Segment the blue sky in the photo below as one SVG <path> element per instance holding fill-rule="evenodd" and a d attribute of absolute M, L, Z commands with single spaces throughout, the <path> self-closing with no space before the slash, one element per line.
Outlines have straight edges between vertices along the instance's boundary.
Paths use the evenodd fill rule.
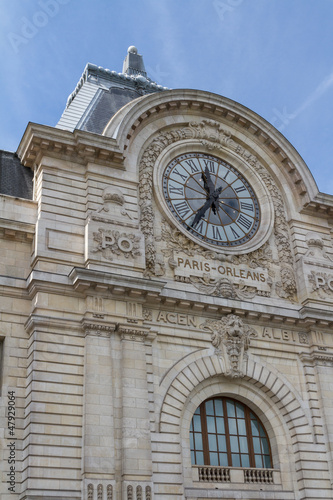
<path fill-rule="evenodd" d="M 333 194 L 333 0 L 12 0 L 0 4 L 0 46 L 2 57 L 0 81 L 0 149 L 15 151 L 29 121 L 53 126 L 57 123 L 65 106 L 68 95 L 74 90 L 87 62 L 120 72 L 128 46 L 135 45 L 143 56 L 148 74 L 159 83 L 170 88 L 192 88 L 205 90 L 226 96 L 252 109 L 278 128 L 299 152 L 312 172 L 320 191 Z"/>

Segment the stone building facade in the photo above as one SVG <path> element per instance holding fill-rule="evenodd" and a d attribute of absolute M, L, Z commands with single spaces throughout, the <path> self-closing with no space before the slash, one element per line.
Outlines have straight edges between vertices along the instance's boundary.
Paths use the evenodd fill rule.
<path fill-rule="evenodd" d="M 57 127 L 28 124 L 15 156 L 6 159 L 6 169 L 34 179 L 31 197 L 1 189 L 1 300 L 0 304 L 1 366 L 1 499 L 167 500 L 238 499 L 306 500 L 332 499 L 333 463 L 333 301 L 332 195 L 320 194 L 306 164 L 289 142 L 272 126 L 254 112 L 226 98 L 208 92 L 193 90 L 167 90 L 150 81 L 136 49 L 131 47 L 121 74 L 88 65 Z M 217 428 L 223 421 L 228 430 L 209 429 L 213 417 Z"/>

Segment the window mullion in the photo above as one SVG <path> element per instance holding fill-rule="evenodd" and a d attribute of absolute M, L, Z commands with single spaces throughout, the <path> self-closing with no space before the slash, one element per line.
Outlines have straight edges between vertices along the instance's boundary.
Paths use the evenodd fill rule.
<path fill-rule="evenodd" d="M 247 433 L 247 438 L 249 453 L 250 463 L 250 467 L 255 467 L 255 460 L 253 442 L 252 432 L 251 425 L 250 411 L 249 411 L 248 407 L 244 406 L 245 412 L 245 422 Z"/>
<path fill-rule="evenodd" d="M 231 467 L 232 465 L 231 447 L 230 442 L 229 426 L 228 423 L 227 407 L 225 398 L 222 398 L 223 410 L 225 428 L 226 442 L 228 461 L 228 466 Z"/>
<path fill-rule="evenodd" d="M 210 465 L 209 449 L 208 440 L 208 433 L 206 417 L 205 402 L 200 405 L 201 426 L 202 432 L 203 447 L 204 461 L 205 464 Z"/>

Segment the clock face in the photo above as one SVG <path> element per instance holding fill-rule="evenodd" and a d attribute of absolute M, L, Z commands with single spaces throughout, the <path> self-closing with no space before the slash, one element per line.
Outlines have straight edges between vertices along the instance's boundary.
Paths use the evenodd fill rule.
<path fill-rule="evenodd" d="M 166 202 L 171 212 L 184 228 L 197 238 L 206 243 L 221 247 L 236 247 L 249 241 L 257 233 L 260 223 L 260 210 L 257 198 L 250 184 L 238 170 L 226 162 L 213 156 L 201 153 L 189 153 L 178 156 L 167 166 L 163 174 L 163 191 Z"/>

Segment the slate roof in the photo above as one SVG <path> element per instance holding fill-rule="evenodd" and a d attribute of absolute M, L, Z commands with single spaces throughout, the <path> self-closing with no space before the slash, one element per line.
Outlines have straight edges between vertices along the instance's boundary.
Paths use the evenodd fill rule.
<path fill-rule="evenodd" d="M 113 87 L 109 91 L 101 90 L 96 97 L 94 104 L 80 123 L 77 128 L 94 133 L 101 134 L 112 116 L 120 109 L 129 102 L 141 96 L 140 92 L 130 89 Z"/>
<path fill-rule="evenodd" d="M 3 194 L 28 199 L 32 199 L 33 195 L 33 173 L 31 169 L 22 165 L 16 153 L 0 150 L 0 194 Z"/>
<path fill-rule="evenodd" d="M 78 129 L 94 133 L 101 134 L 112 116 L 125 105 L 132 100 L 147 94 L 164 91 L 169 89 L 154 82 L 146 74 L 142 56 L 137 53 L 136 47 L 130 46 L 124 62 L 123 71 L 119 73 L 88 63 L 74 91 L 68 98 L 66 107 L 56 127 L 58 128 L 72 131 Z"/>

